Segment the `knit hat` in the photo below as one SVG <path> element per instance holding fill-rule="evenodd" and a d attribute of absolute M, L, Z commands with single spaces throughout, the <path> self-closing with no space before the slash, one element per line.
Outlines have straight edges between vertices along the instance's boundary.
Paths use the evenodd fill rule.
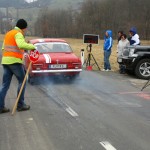
<path fill-rule="evenodd" d="M 16 24 L 16 28 L 17 27 L 21 29 L 23 29 L 27 28 L 27 22 L 23 19 L 19 19 Z"/>
<path fill-rule="evenodd" d="M 134 27 L 133 27 L 128 31 L 131 32 L 134 34 L 138 33 L 137 32 L 136 28 Z"/>

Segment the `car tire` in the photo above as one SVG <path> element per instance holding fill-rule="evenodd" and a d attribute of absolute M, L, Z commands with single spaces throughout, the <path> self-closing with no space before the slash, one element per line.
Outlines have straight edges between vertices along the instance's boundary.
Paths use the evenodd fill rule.
<path fill-rule="evenodd" d="M 71 81 L 72 80 L 76 80 L 79 76 L 79 74 L 75 74 L 75 75 L 70 76 Z"/>
<path fill-rule="evenodd" d="M 147 80 L 148 79 L 150 78 L 150 59 L 144 59 L 140 60 L 136 66 L 135 70 L 135 74 L 138 78 Z"/>
<path fill-rule="evenodd" d="M 28 73 L 27 79 L 28 83 L 30 83 L 32 86 L 34 84 L 34 80 Z"/>

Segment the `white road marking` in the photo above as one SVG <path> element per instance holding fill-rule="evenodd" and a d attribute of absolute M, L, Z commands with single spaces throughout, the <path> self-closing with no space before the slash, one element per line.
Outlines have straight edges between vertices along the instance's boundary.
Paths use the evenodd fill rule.
<path fill-rule="evenodd" d="M 29 123 L 27 124 L 31 123 L 32 120 L 33 122 L 33 118 L 29 118 L 26 120 L 29 120 L 25 123 Z"/>
<path fill-rule="evenodd" d="M 76 117 L 79 115 L 70 107 L 67 107 L 66 110 L 71 116 Z"/>
<path fill-rule="evenodd" d="M 28 118 L 28 120 L 32 121 L 34 119 L 32 118 Z"/>
<path fill-rule="evenodd" d="M 51 92 L 52 93 L 47 95 L 55 97 L 54 101 L 60 105 L 61 105 L 63 109 L 67 112 L 73 117 L 78 117 L 79 115 L 66 103 L 61 99 L 63 98 L 60 98 L 57 94 L 56 96 L 55 91 L 51 91 Z M 43 86 L 41 87 L 40 87 L 43 91 L 47 91 L 48 93 L 49 90 L 50 89 Z"/>
<path fill-rule="evenodd" d="M 108 141 L 103 141 L 99 143 L 107 150 L 118 150 L 112 146 Z"/>

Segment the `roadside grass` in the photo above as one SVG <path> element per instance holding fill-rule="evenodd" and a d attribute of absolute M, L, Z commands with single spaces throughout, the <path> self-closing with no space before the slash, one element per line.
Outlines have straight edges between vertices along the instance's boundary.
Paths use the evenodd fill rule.
<path fill-rule="evenodd" d="M 69 43 L 73 50 L 75 54 L 79 57 L 81 57 L 81 49 L 84 49 L 85 59 L 87 58 L 87 53 L 88 55 L 87 48 L 87 44 L 84 44 L 82 39 L 65 38 L 62 39 L 66 40 Z M 100 39 L 99 45 L 94 45 L 93 43 L 92 48 L 92 53 L 94 57 L 96 60 L 96 61 L 101 69 L 103 68 L 104 63 L 103 59 L 104 61 L 103 52 L 103 42 L 105 41 L 101 40 Z M 114 40 L 112 49 L 112 53 L 110 57 L 110 61 L 111 65 L 113 71 L 117 71 L 119 69 L 118 67 L 117 58 L 116 49 L 117 45 L 117 41 L 115 40 Z M 150 45 L 150 41 L 141 41 L 141 45 Z M 0 34 L 0 41 L 3 41 L 4 35 Z M 93 65 L 93 70 L 98 70 L 97 66 L 95 65 Z M 29 40 L 33 38 L 37 38 L 35 37 L 26 37 L 26 40 Z M 94 64 L 94 61 L 91 60 L 91 65 Z"/>

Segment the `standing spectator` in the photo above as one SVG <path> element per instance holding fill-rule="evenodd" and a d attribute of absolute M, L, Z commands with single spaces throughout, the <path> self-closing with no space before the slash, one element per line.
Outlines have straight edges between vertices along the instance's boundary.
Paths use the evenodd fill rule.
<path fill-rule="evenodd" d="M 9 109 L 5 107 L 5 97 L 10 86 L 10 85 L 12 78 L 12 77 L 14 74 L 18 81 L 18 86 L 17 95 L 18 95 L 22 85 L 25 75 L 25 73 L 23 65 L 23 59 L 24 49 L 27 50 L 34 50 L 36 47 L 32 44 L 28 44 L 25 40 L 24 36 L 27 28 L 27 22 L 23 19 L 19 19 L 16 24 L 16 27 L 8 32 L 6 33 L 3 44 L 2 49 L 2 60 L 1 64 L 3 65 L 3 70 L 4 70 L 2 82 L 2 87 L 0 90 L 0 113 L 6 113 L 10 111 Z M 25 86 L 24 87 L 22 93 L 21 93 L 17 108 L 18 111 L 22 111 L 29 110 L 30 108 L 30 106 L 25 104 L 24 100 Z"/>
<path fill-rule="evenodd" d="M 137 31 L 135 27 L 132 27 L 129 31 L 130 38 L 129 39 L 130 45 L 140 45 L 140 41 L 139 36 L 137 33 Z"/>
<path fill-rule="evenodd" d="M 112 31 L 111 30 L 107 30 L 105 33 L 104 40 L 104 49 L 103 47 L 104 51 L 104 67 L 103 71 L 111 71 L 111 64 L 110 66 L 109 58 L 111 54 L 111 50 L 113 41 L 112 36 Z"/>
<path fill-rule="evenodd" d="M 122 34 L 123 36 L 123 31 L 118 31 L 118 43 L 121 39 Z"/>
<path fill-rule="evenodd" d="M 117 47 L 118 61 L 120 56 L 121 57 L 123 53 L 125 47 L 130 45 L 130 44 L 127 38 L 126 34 L 122 34 L 121 39 L 118 44 Z M 122 64 L 119 65 L 120 70 L 119 70 L 121 74 L 124 74 L 125 72 L 125 66 Z"/>

